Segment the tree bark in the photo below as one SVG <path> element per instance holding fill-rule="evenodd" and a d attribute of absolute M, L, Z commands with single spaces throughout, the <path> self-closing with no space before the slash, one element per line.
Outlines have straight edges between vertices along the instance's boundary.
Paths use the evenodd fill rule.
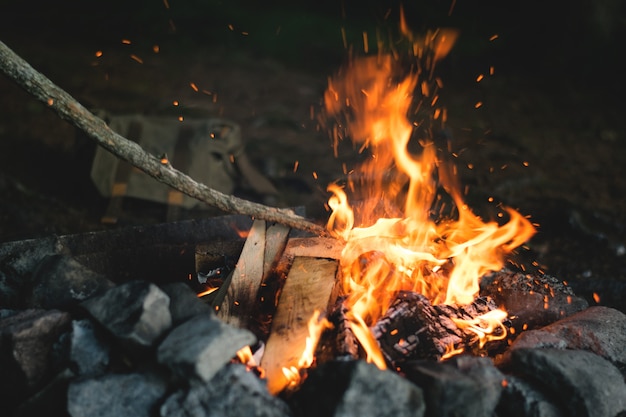
<path fill-rule="evenodd" d="M 0 40 L 0 70 L 6 75 L 38 100 L 44 103 L 60 117 L 85 133 L 103 147 L 121 159 L 126 161 L 157 180 L 190 196 L 226 212 L 247 215 L 255 218 L 286 225 L 295 229 L 307 231 L 320 235 L 327 235 L 325 228 L 295 214 L 292 210 L 271 207 L 224 194 L 192 179 L 187 175 L 173 168 L 168 162 L 164 163 L 157 157 L 146 152 L 137 144 L 112 131 L 104 121 L 90 112 L 71 96 L 33 68 Z"/>

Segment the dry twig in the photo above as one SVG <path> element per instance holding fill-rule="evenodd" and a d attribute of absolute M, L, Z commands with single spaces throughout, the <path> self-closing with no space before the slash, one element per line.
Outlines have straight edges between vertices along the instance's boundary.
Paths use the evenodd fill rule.
<path fill-rule="evenodd" d="M 157 180 L 181 192 L 226 212 L 248 215 L 255 218 L 278 223 L 300 230 L 308 231 L 320 235 L 325 235 L 326 231 L 323 227 L 295 214 L 292 210 L 271 207 L 224 194 L 192 179 L 187 175 L 175 169 L 170 164 L 163 164 L 159 158 L 146 152 L 137 144 L 112 131 L 104 121 L 90 112 L 71 96 L 33 68 L 0 40 L 0 70 L 25 90 L 58 114 L 58 116 L 84 132 L 100 145 L 115 155 L 131 164 Z"/>

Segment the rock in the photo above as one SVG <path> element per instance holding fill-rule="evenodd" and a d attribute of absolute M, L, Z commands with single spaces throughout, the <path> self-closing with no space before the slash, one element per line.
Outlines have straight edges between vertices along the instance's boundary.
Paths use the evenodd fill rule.
<path fill-rule="evenodd" d="M 82 265 L 71 257 L 67 255 L 56 255 L 47 255 L 42 259 L 33 273 L 33 288 L 31 298 L 31 306 L 39 308 L 50 309 L 54 308 L 66 310 L 95 295 L 115 286 L 115 284 L 107 279 L 102 275 L 95 272 Z"/>
<path fill-rule="evenodd" d="M 52 378 L 51 370 L 49 366 L 50 353 L 54 344 L 62 333 L 68 330 L 70 325 L 70 317 L 68 313 L 55 310 L 28 309 L 0 320 L 0 401 L 6 406 L 19 403 L 29 394 L 40 388 Z"/>
<path fill-rule="evenodd" d="M 305 417 L 313 416 L 338 417 L 386 416 L 393 417 L 402 417 L 407 416 L 420 417 L 424 416 L 426 406 L 423 394 L 421 389 L 393 371 L 378 369 L 375 365 L 360 361 L 335 361 L 327 362 L 314 369 L 310 370 L 300 389 L 294 393 L 291 401 L 295 414 Z"/>
<path fill-rule="evenodd" d="M 171 328 L 172 320 L 169 308 L 170 298 L 155 285 L 144 281 L 130 281 L 113 288 L 100 295 L 90 298 L 81 304 L 90 314 L 119 340 L 130 347 L 149 347 L 167 331 Z"/>
<path fill-rule="evenodd" d="M 72 417 L 154 417 L 154 411 L 161 399 L 165 394 L 167 386 L 163 379 L 153 374 L 130 373 L 132 374 L 109 374 L 93 378 L 80 379 L 70 383 L 67 396 L 67 410 Z"/>
<path fill-rule="evenodd" d="M 160 409 L 160 417 L 220 417 L 224 416 L 267 417 L 286 417 L 292 415 L 285 401 L 271 395 L 267 389 L 265 383 L 243 365 L 232 363 L 225 366 L 208 382 L 192 384 L 190 390 L 179 390 L 166 399 Z"/>
<path fill-rule="evenodd" d="M 187 284 L 180 282 L 175 282 L 161 285 L 161 289 L 167 294 L 170 299 L 170 311 L 172 318 L 172 322 L 175 326 L 198 314 L 205 313 L 209 311 L 213 311 L 209 305 L 198 298 L 196 294 Z"/>
<path fill-rule="evenodd" d="M 401 372 L 405 373 L 407 378 L 422 388 L 426 404 L 426 416 L 440 417 L 451 416 L 489 416 L 493 414 L 497 406 L 505 377 L 493 364 L 490 359 L 465 355 L 461 355 L 444 362 L 424 361 L 411 361 L 401 368 Z"/>
<path fill-rule="evenodd" d="M 566 415 L 574 417 L 614 417 L 620 413 L 626 413 L 626 383 L 618 369 L 605 359 L 593 353 L 581 350 L 533 349 L 520 348 L 511 352 L 511 356 L 507 371 L 533 383 L 545 390 L 545 394 L 556 401 L 559 407 L 563 409 Z"/>
<path fill-rule="evenodd" d="M 237 352 L 242 348 L 256 343 L 256 336 L 249 331 L 231 326 L 221 321 L 211 312 L 197 315 L 173 329 L 161 343 L 157 350 L 157 360 L 171 369 L 174 374 L 186 380 L 197 379 L 206 382 L 212 378 L 225 365 L 236 356 Z"/>
<path fill-rule="evenodd" d="M 545 394 L 541 388 L 528 381 L 509 375 L 506 379 L 500 400 L 496 411 L 496 415 L 504 417 L 566 417 L 566 415 L 552 400 L 549 396 Z"/>
<path fill-rule="evenodd" d="M 504 361 L 515 349 L 532 348 L 551 348 L 581 350 L 587 350 L 603 357 L 612 363 L 626 375 L 626 315 L 620 311 L 609 307 L 599 306 L 594 306 L 537 330 L 523 332 L 514 342 L 505 356 Z"/>

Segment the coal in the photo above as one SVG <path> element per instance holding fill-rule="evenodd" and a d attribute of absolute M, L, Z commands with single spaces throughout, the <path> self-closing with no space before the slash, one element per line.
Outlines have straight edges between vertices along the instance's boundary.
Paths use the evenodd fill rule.
<path fill-rule="evenodd" d="M 560 349 L 520 349 L 512 351 L 510 362 L 506 368 L 508 372 L 519 377 L 532 382 L 543 389 L 545 393 L 555 400 L 568 416 L 577 417 L 613 417 L 621 413 L 626 413 L 626 383 L 620 371 L 608 361 L 600 356 L 587 351 Z"/>
<path fill-rule="evenodd" d="M 146 281 L 130 281 L 119 285 L 101 294 L 84 301 L 81 305 L 101 324 L 113 334 L 117 340 L 130 347 L 149 347 L 171 327 L 172 320 L 169 308 L 169 297 L 155 285 Z"/>
<path fill-rule="evenodd" d="M 407 379 L 417 384 L 423 390 L 426 404 L 426 417 L 483 416 L 492 416 L 499 402 L 505 376 L 494 365 L 490 359 L 465 355 L 461 355 L 444 362 L 422 361 L 412 361 L 404 363 L 400 370 L 405 375 Z"/>
<path fill-rule="evenodd" d="M 171 331 L 158 347 L 157 352 L 157 361 L 166 366 L 176 375 L 185 380 L 196 379 L 206 382 L 215 376 L 220 369 L 234 358 L 240 349 L 256 343 L 256 337 L 252 332 L 229 325 L 218 319 L 212 312 L 197 315 L 178 326 Z"/>
<path fill-rule="evenodd" d="M 107 374 L 99 377 L 78 379 L 70 383 L 67 394 L 67 410 L 71 417 L 153 417 L 159 402 L 166 392 L 167 384 L 165 380 L 157 375 L 149 373 L 130 373 L 128 374 Z"/>
<path fill-rule="evenodd" d="M 166 399 L 160 409 L 160 417 L 209 417 L 236 416 L 255 417 L 287 417 L 291 415 L 290 409 L 284 401 L 270 394 L 264 382 L 242 364 L 231 363 L 225 366 L 206 383 L 192 383 L 190 388 L 178 390 Z"/>
<path fill-rule="evenodd" d="M 393 417 L 423 417 L 426 407 L 422 390 L 393 371 L 379 369 L 374 365 L 361 360 L 354 361 L 348 360 L 327 362 L 309 371 L 308 375 L 301 387 L 289 400 L 296 415 L 304 417 L 315 417 L 319 416 L 334 417 L 360 417 L 364 416 Z"/>

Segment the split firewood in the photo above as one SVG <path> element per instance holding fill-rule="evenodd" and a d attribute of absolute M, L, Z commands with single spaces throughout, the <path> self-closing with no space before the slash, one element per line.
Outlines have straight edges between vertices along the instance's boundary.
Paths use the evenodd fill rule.
<path fill-rule="evenodd" d="M 26 91 L 45 104 L 60 117 L 82 131 L 101 146 L 121 159 L 126 161 L 157 180 L 181 192 L 226 212 L 249 215 L 255 218 L 278 223 L 300 230 L 308 231 L 318 235 L 326 235 L 326 231 L 323 227 L 295 214 L 292 210 L 271 207 L 224 194 L 192 179 L 192 178 L 173 167 L 168 160 L 148 153 L 137 144 L 123 137 L 110 129 L 106 122 L 89 111 L 75 99 L 36 70 L 4 44 L 0 41 L 0 70 Z"/>
<path fill-rule="evenodd" d="M 302 355 L 305 350 L 310 333 L 308 325 L 316 310 L 325 316 L 334 291 L 338 262 L 330 259 L 307 257 L 296 257 L 291 267 L 280 296 L 276 312 L 272 322 L 271 332 L 267 342 L 261 364 L 268 381 L 268 390 L 273 393 L 279 393 L 289 384 L 289 380 L 283 372 L 283 368 L 297 367 Z"/>

